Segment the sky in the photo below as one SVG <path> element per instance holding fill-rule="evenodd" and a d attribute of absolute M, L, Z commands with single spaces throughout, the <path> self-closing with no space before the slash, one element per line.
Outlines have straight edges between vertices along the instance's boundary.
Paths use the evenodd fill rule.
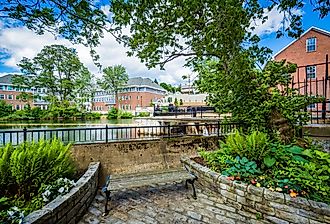
<path fill-rule="evenodd" d="M 20 72 L 17 63 L 24 57 L 33 58 L 45 45 L 58 44 L 62 44 L 68 47 L 72 47 L 76 48 L 80 59 L 89 69 L 93 73 L 98 77 L 102 76 L 100 72 L 93 63 L 89 54 L 89 49 L 79 45 L 73 45 L 66 40 L 56 38 L 51 34 L 47 33 L 43 35 L 38 35 L 24 27 L 13 27 L 9 28 L 4 26 L 0 19 L 0 76 L 9 73 Z M 169 63 L 165 66 L 165 70 L 161 70 L 157 68 L 149 70 L 137 57 L 129 57 L 126 55 L 127 49 L 116 42 L 114 38 L 109 34 L 105 34 L 105 37 L 101 40 L 101 44 L 96 50 L 101 57 L 100 61 L 103 66 L 110 66 L 118 64 L 125 66 L 130 77 L 148 77 L 154 80 L 155 78 L 159 81 L 174 84 L 184 83 L 181 76 L 191 74 L 189 68 L 183 67 L 184 63 L 184 59 L 180 58 Z M 274 54 L 294 40 L 286 36 L 277 39 L 275 32 L 280 28 L 283 15 L 274 9 L 266 13 L 269 19 L 263 24 L 257 24 L 256 32 L 261 38 L 260 45 L 269 47 Z M 325 30 L 330 31 L 330 15 L 323 19 L 319 19 L 318 14 L 312 11 L 312 7 L 306 4 L 303 10 L 294 12 L 303 15 L 303 27 L 305 31 L 312 26 L 314 26 Z"/>

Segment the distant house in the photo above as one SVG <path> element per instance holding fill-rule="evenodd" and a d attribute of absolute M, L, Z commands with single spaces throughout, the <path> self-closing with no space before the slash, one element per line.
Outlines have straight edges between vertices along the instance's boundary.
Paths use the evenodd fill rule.
<path fill-rule="evenodd" d="M 156 102 L 164 97 L 167 92 L 166 90 L 150 79 L 148 78 L 134 77 L 136 78 L 130 78 L 127 84 L 121 91 L 119 94 L 120 103 L 116 103 L 117 107 L 120 105 L 120 109 L 130 111 L 134 111 L 138 108 L 143 108 L 150 107 L 152 103 Z"/>
<path fill-rule="evenodd" d="M 23 87 L 19 88 L 12 83 L 12 79 L 14 76 L 14 74 L 6 74 L 8 75 L 1 76 L 0 79 L 0 100 L 3 100 L 8 103 L 12 105 L 13 109 L 19 110 L 24 109 L 25 105 L 27 105 L 27 102 L 22 102 L 24 101 L 20 100 L 18 96 L 23 92 L 30 93 L 33 95 L 38 96 L 32 100 L 31 105 L 33 107 L 39 107 L 42 109 L 47 109 L 48 105 L 48 103 L 42 99 L 42 96 L 46 93 L 46 89 L 44 88 L 33 88 L 29 89 Z"/>
<path fill-rule="evenodd" d="M 91 108 L 93 112 L 107 113 L 111 108 L 115 106 L 116 102 L 115 101 L 115 97 L 113 93 L 112 93 L 100 89 L 96 91 L 94 96 L 93 99 L 92 106 Z"/>
<path fill-rule="evenodd" d="M 282 49 L 274 55 L 274 60 L 278 61 L 285 60 L 289 62 L 297 64 L 298 67 L 296 73 L 293 74 L 293 79 L 294 87 L 299 89 L 301 94 L 325 96 L 328 100 L 330 98 L 329 83 L 326 79 L 327 66 L 329 74 L 329 63 L 330 49 L 330 32 L 315 27 L 311 27 L 298 38 Z M 316 105 L 314 104 L 309 106 L 309 109 L 315 109 Z M 325 82 L 328 82 L 327 92 L 325 90 Z"/>

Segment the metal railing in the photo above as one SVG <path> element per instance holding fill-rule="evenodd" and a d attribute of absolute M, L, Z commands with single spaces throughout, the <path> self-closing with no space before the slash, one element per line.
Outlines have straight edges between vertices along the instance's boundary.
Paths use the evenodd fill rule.
<path fill-rule="evenodd" d="M 76 144 L 87 143 L 104 143 L 116 141 L 139 139 L 151 139 L 166 138 L 188 136 L 225 136 L 237 128 L 241 128 L 243 123 L 222 123 L 218 122 L 216 123 L 209 123 L 187 124 L 177 125 L 155 126 L 137 126 L 115 127 L 110 127 L 106 125 L 105 127 L 70 128 L 48 129 L 29 129 L 25 128 L 22 130 L 8 130 L 0 131 L 0 146 L 9 143 L 13 145 L 17 145 L 25 141 L 38 141 L 42 139 L 48 139 L 57 138 L 65 142 L 72 142 Z"/>

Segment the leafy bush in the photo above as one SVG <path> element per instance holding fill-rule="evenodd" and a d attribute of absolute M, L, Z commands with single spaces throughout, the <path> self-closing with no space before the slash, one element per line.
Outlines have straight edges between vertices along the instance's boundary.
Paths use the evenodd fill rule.
<path fill-rule="evenodd" d="M 270 140 L 266 134 L 256 131 L 251 132 L 249 135 L 245 135 L 236 130 L 233 134 L 228 136 L 225 142 L 221 142 L 220 149 L 212 152 L 206 152 L 204 151 L 198 152 L 212 170 L 217 171 L 234 179 L 250 182 L 259 186 L 263 186 L 276 191 L 288 193 L 293 197 L 300 195 L 311 199 L 330 203 L 330 154 L 320 150 L 320 147 L 313 144 L 306 144 L 304 148 L 293 144 L 285 145 L 278 141 Z"/>
<path fill-rule="evenodd" d="M 113 108 L 110 109 L 107 116 L 108 119 L 128 119 L 133 118 L 133 114 L 129 112 L 123 111 L 113 107 Z"/>
<path fill-rule="evenodd" d="M 257 168 L 257 164 L 253 161 L 249 161 L 246 157 L 244 157 L 241 159 L 240 157 L 236 157 L 234 161 L 227 161 L 227 164 L 231 167 L 225 170 L 224 170 L 223 174 L 228 176 L 232 176 L 239 177 L 239 179 L 244 178 L 255 178 L 258 174 L 262 174 L 261 173 L 260 169 Z"/>
<path fill-rule="evenodd" d="M 58 195 L 63 194 L 69 191 L 74 183 L 66 178 L 73 178 L 75 168 L 69 150 L 72 145 L 65 145 L 57 139 L 28 143 L 23 143 L 16 147 L 8 144 L 0 149 L 0 195 L 4 195 L 5 197 L 0 198 L 0 223 L 20 223 L 24 216 L 24 212 L 27 214 L 32 211 L 41 208 L 46 201 L 54 199 Z M 52 193 L 43 193 L 47 191 Z M 47 194 L 47 200 L 45 198 Z"/>
<path fill-rule="evenodd" d="M 220 142 L 220 147 L 227 155 L 231 155 L 234 157 L 238 156 L 241 157 L 245 157 L 250 160 L 260 161 L 264 156 L 268 154 L 269 150 L 270 139 L 267 134 L 262 132 L 256 131 L 252 131 L 250 135 L 245 135 L 236 129 L 235 131 L 226 138 L 225 142 Z"/>
<path fill-rule="evenodd" d="M 13 146 L 7 145 L 3 148 L 0 149 L 0 173 L 5 175 L 1 175 L 0 184 L 0 191 L 1 195 L 15 196 L 28 200 L 32 197 L 37 194 L 39 189 L 43 183 L 49 183 L 61 177 L 72 177 L 75 169 L 72 159 L 71 159 L 69 150 L 72 145 L 65 145 L 59 140 L 54 139 L 47 141 L 42 140 L 37 143 L 34 142 L 30 143 L 24 143 L 14 148 Z"/>
<path fill-rule="evenodd" d="M 107 117 L 107 119 L 117 119 L 118 117 L 118 109 L 113 107 L 109 110 Z"/>
<path fill-rule="evenodd" d="M 130 112 L 124 111 L 120 111 L 119 116 L 118 118 L 121 119 L 129 119 L 133 118 L 133 114 Z"/>
<path fill-rule="evenodd" d="M 135 117 L 149 117 L 150 116 L 150 112 L 141 112 Z"/>

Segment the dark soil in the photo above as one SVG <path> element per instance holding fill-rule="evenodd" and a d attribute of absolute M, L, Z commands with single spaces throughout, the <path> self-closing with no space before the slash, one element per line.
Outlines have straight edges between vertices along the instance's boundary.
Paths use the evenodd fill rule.
<path fill-rule="evenodd" d="M 199 157 L 196 157 L 192 158 L 192 160 L 201 165 L 204 166 L 208 167 L 207 163 L 206 162 L 203 158 Z"/>

